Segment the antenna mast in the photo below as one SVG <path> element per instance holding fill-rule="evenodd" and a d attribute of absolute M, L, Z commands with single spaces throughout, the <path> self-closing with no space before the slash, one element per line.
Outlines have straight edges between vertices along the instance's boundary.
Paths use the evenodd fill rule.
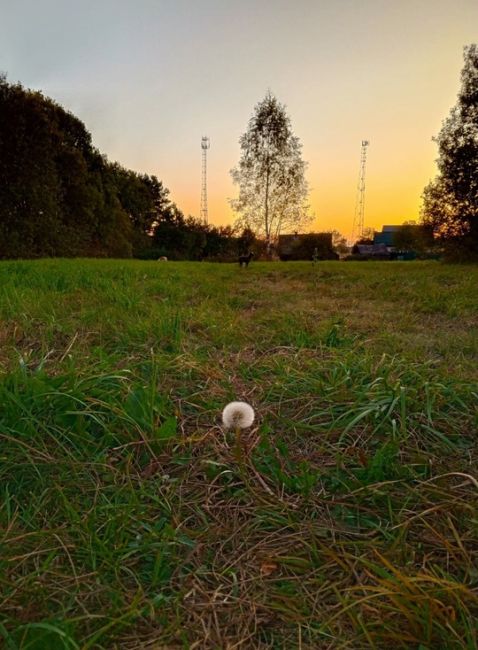
<path fill-rule="evenodd" d="M 362 140 L 361 147 L 361 151 L 359 177 L 357 188 L 357 192 L 355 209 L 352 236 L 352 244 L 363 236 L 364 228 L 365 193 L 365 178 L 366 166 L 367 148 L 370 144 L 368 140 Z"/>
<path fill-rule="evenodd" d="M 207 151 L 210 147 L 210 142 L 209 137 L 203 136 L 201 140 L 202 158 L 202 177 L 201 198 L 200 215 L 202 220 L 204 224 L 208 225 L 208 216 L 207 193 Z"/>

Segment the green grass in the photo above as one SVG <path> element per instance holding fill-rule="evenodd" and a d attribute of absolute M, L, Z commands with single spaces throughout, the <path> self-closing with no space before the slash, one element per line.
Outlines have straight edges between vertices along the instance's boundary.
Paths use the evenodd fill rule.
<path fill-rule="evenodd" d="M 478 441 L 478 335 L 478 268 L 426 263 L 387 263 L 253 264 L 246 270 L 227 265 L 84 260 L 48 260 L 35 262 L 3 262 L 0 266 L 0 639 L 6 649 L 266 649 L 405 648 L 442 650 L 478 647 Z M 227 401 L 246 400 L 257 410 L 257 424 L 243 436 L 243 462 L 238 464 L 233 439 L 221 428 L 220 413 Z"/>

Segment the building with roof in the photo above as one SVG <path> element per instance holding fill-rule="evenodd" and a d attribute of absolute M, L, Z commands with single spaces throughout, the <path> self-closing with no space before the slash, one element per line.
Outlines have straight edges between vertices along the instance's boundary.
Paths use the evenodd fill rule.
<path fill-rule="evenodd" d="M 382 232 L 376 232 L 374 236 L 374 245 L 385 245 L 389 253 L 407 253 L 416 252 L 425 248 L 430 247 L 433 243 L 433 231 L 429 226 L 409 224 L 401 225 L 386 225 L 382 227 Z"/>
<path fill-rule="evenodd" d="M 408 260 L 415 259 L 418 253 L 424 253 L 433 246 L 433 232 L 431 228 L 427 226 L 411 224 L 404 224 L 402 225 L 386 225 L 382 227 L 382 231 L 374 233 L 373 243 L 355 244 L 352 250 L 352 254 L 364 259 L 391 259 Z"/>

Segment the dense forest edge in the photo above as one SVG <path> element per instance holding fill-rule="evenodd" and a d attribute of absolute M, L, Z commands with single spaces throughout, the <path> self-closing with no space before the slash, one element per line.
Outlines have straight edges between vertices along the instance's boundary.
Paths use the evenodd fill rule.
<path fill-rule="evenodd" d="M 80 119 L 40 92 L 25 89 L 21 84 L 9 84 L 4 75 L 0 78 L 0 258 L 79 257 L 101 257 L 154 259 L 165 254 L 171 259 L 218 259 L 234 255 L 250 246 L 255 236 L 246 230 L 237 235 L 231 226 L 217 227 L 205 224 L 193 217 L 186 217 L 170 199 L 169 191 L 156 176 L 137 173 L 109 160 L 93 145 L 91 135 Z"/>

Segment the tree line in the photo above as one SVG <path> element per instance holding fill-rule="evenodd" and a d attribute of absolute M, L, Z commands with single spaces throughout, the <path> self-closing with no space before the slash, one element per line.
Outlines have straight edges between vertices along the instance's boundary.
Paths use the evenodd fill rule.
<path fill-rule="evenodd" d="M 154 258 L 163 255 L 173 259 L 226 259 L 255 247 L 270 253 L 281 232 L 299 229 L 312 220 L 307 202 L 308 190 L 300 142 L 293 132 L 285 107 L 269 92 L 255 107 L 246 132 L 240 137 L 241 158 L 231 173 L 233 181 L 238 187 L 238 197 L 230 202 L 237 215 L 235 227 L 210 227 L 192 216 L 186 217 L 170 199 L 168 189 L 154 176 L 136 173 L 108 160 L 92 144 L 91 136 L 82 122 L 55 102 L 18 84 L 10 84 L 0 75 L 0 258 L 55 256 L 97 256 Z M 439 149 L 438 176 L 425 188 L 421 223 L 430 227 L 436 240 L 460 257 L 478 256 L 478 44 L 466 47 L 461 90 L 456 104 L 436 139 Z"/>
<path fill-rule="evenodd" d="M 175 259 L 225 258 L 236 255 L 251 246 L 255 238 L 247 228 L 239 233 L 234 228 L 209 226 L 192 217 L 186 217 L 170 199 L 168 190 L 156 176 L 138 173 L 111 162 L 93 146 L 91 136 L 82 121 L 55 102 L 38 92 L 25 89 L 21 84 L 9 84 L 4 76 L 0 76 L 0 258 L 29 258 L 51 256 L 90 256 L 155 258 L 163 254 Z"/>

